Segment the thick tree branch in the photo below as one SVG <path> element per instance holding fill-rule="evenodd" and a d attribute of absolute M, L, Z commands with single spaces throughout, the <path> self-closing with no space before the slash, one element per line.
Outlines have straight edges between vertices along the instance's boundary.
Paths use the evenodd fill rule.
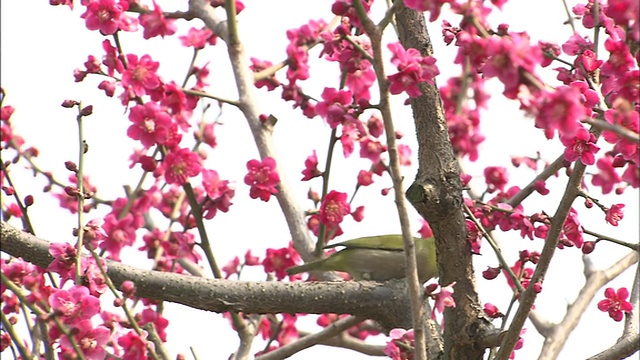
<path fill-rule="evenodd" d="M 395 131 L 390 104 L 389 86 L 384 69 L 382 53 L 382 32 L 367 15 L 360 0 L 353 1 L 353 3 L 362 25 L 370 39 L 373 53 L 373 65 L 376 75 L 380 99 L 379 107 L 384 123 L 389 156 L 389 172 L 393 184 L 395 200 L 403 237 L 407 282 L 410 294 L 415 344 L 414 356 L 416 360 L 422 360 L 426 359 L 427 344 L 425 340 L 424 315 L 422 303 L 422 288 L 418 278 L 417 263 L 415 245 L 411 232 L 403 185 Z"/>
<path fill-rule="evenodd" d="M 640 337 L 638 333 L 631 336 L 622 338 L 615 344 L 609 348 L 587 359 L 588 360 L 616 360 L 629 358 L 632 355 L 640 350 Z"/>
<path fill-rule="evenodd" d="M 411 99 L 411 106 L 414 114 L 419 148 L 419 169 L 414 184 L 407 190 L 407 197 L 421 215 L 428 220 L 435 234 L 440 275 L 440 283 L 444 285 L 456 282 L 454 296 L 456 308 L 446 308 L 444 329 L 445 345 L 445 358 L 454 359 L 482 359 L 484 349 L 476 342 L 493 327 L 483 316 L 475 286 L 470 246 L 466 238 L 466 227 L 462 209 L 462 190 L 459 165 L 454 155 L 450 141 L 439 92 L 435 85 L 421 84 L 422 96 Z M 432 54 L 433 50 L 423 14 L 410 10 L 401 2 L 397 2 L 396 15 L 400 41 L 405 48 L 416 48 L 424 56 Z"/>
<path fill-rule="evenodd" d="M 412 326 L 411 316 L 406 310 L 411 306 L 404 281 L 394 281 L 385 283 L 348 281 L 344 282 L 321 282 L 301 283 L 234 281 L 229 280 L 207 279 L 200 277 L 144 270 L 113 261 L 107 261 L 107 273 L 117 288 L 127 279 L 136 283 L 136 296 L 182 304 L 193 308 L 215 312 L 225 312 L 229 311 L 260 314 L 277 313 L 310 313 L 319 314 L 328 313 L 349 314 L 378 321 L 386 330 L 396 327 L 408 328 Z M 3 221 L 0 225 L 0 243 L 3 252 L 40 266 L 45 269 L 53 259 L 49 252 L 49 242 L 19 230 Z"/>

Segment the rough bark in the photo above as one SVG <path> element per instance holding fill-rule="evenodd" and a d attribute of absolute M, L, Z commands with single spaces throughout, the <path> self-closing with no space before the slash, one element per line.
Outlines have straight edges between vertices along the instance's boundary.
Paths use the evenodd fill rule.
<path fill-rule="evenodd" d="M 318 314 L 329 313 L 348 314 L 377 321 L 385 330 L 397 327 L 408 328 L 412 326 L 409 297 L 404 281 L 392 281 L 384 283 L 365 281 L 313 282 L 299 282 L 293 283 L 254 281 L 238 281 L 202 278 L 201 277 L 145 270 L 112 261 L 107 261 L 108 275 L 117 288 L 126 280 L 134 281 L 136 288 L 136 295 L 140 297 L 177 303 L 198 309 L 215 312 L 224 312 L 231 311 L 258 314 L 283 313 L 309 313 Z M 6 223 L 0 222 L 0 245 L 3 252 L 45 268 L 54 260 L 49 253 L 49 242 L 17 229 Z"/>
<path fill-rule="evenodd" d="M 436 238 L 440 276 L 440 283 L 444 286 L 456 281 L 454 297 L 457 307 L 445 309 L 444 339 L 445 343 L 445 359 L 481 359 L 484 352 L 480 342 L 492 328 L 490 322 L 486 320 L 479 304 L 474 278 L 470 246 L 466 238 L 466 227 L 462 207 L 462 190 L 459 165 L 450 143 L 447 126 L 438 89 L 435 85 L 421 84 L 422 96 L 411 99 L 411 106 L 413 111 L 419 149 L 419 169 L 415 181 L 407 191 L 407 197 L 419 213 L 429 222 Z M 398 0 L 396 16 L 400 41 L 405 48 L 414 48 L 420 51 L 423 56 L 432 55 L 433 51 L 423 14 L 406 8 L 402 2 Z"/>

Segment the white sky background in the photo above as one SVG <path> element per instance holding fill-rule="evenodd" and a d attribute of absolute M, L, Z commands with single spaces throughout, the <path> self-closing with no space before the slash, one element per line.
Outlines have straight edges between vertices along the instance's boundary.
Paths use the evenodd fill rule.
<path fill-rule="evenodd" d="M 83 83 L 75 83 L 72 75 L 74 68 L 81 68 L 90 53 L 101 59 L 103 37 L 97 32 L 88 32 L 79 16 L 84 10 L 77 0 L 73 13 L 66 7 L 51 7 L 46 2 L 2 1 L 1 81 L 7 95 L 4 105 L 16 107 L 12 120 L 15 132 L 40 150 L 39 165 L 64 181 L 68 175 L 63 162 L 77 159 L 77 133 L 75 111 L 59 107 L 63 99 L 75 99 L 94 106 L 93 115 L 85 119 L 85 137 L 90 145 L 85 170 L 102 199 L 123 196 L 122 184 L 135 185 L 141 173 L 139 166 L 130 171 L 128 158 L 135 142 L 125 137 L 129 121 L 118 99 L 108 99 L 96 86 L 103 79 L 90 75 Z M 218 147 L 211 152 L 205 164 L 236 184 L 236 195 L 229 213 L 220 213 L 206 224 L 219 264 L 226 264 L 234 255 L 242 256 L 248 248 L 263 258 L 266 247 L 285 247 L 291 238 L 275 198 L 266 203 L 248 198 L 248 188 L 243 182 L 246 161 L 259 156 L 245 120 L 237 110 L 226 106 L 221 119 L 225 125 L 216 127 Z M 563 150 L 557 141 L 548 142 L 517 109 L 517 104 L 499 100 L 502 85 L 493 82 L 490 88 L 496 98 L 482 118 L 482 132 L 488 139 L 481 145 L 479 162 L 464 165 L 465 170 L 476 178 L 477 189 L 483 189 L 482 171 L 487 165 L 510 166 L 510 155 L 535 156 L 535 150 L 541 150 L 543 158 L 553 161 Z M 330 129 L 320 118 L 309 120 L 280 99 L 280 91 L 257 90 L 260 112 L 275 115 L 279 120 L 274 133 L 283 179 L 288 180 L 303 207 L 313 206 L 305 197 L 310 185 L 318 192 L 322 184 L 317 178 L 307 184 L 299 182 L 305 158 L 317 148 L 320 166 L 324 165 Z M 285 59 L 286 29 L 299 27 L 312 19 L 331 21 L 330 1 L 270 1 L 246 0 L 246 8 L 239 17 L 240 33 L 248 55 L 276 62 Z M 167 304 L 165 315 L 171 322 L 168 332 L 168 347 L 173 354 L 180 352 L 190 358 L 189 345 L 203 359 L 226 359 L 237 347 L 237 337 L 220 315 Z M 541 40 L 562 43 L 571 35 L 561 1 L 513 1 L 491 18 L 492 26 L 507 21 L 511 31 L 528 31 L 534 41 Z M 582 263 L 575 248 L 557 252 L 536 304 L 540 312 L 551 321 L 558 321 L 583 284 Z M 159 72 L 165 81 L 182 82 L 193 51 L 181 46 L 177 36 L 185 34 L 190 26 L 200 27 L 201 23 L 179 21 L 177 35 L 143 42 L 142 32 L 121 34 L 124 51 L 140 55 L 148 53 L 160 64 Z M 35 179 L 26 172 L 13 171 L 19 195 L 33 194 L 37 201 L 29 210 L 38 236 L 48 239 L 71 242 L 71 231 L 77 220 L 65 210 L 57 210 L 57 201 L 38 192 L 45 183 L 41 176 Z M 352 205 L 366 205 L 365 218 L 361 223 L 345 220 L 343 240 L 359 236 L 400 232 L 392 195 L 379 197 L 380 189 L 391 186 L 391 180 L 386 176 L 360 191 Z M 613 344 L 621 333 L 622 325 L 596 309 L 595 305 L 603 296 L 601 291 L 565 347 L 560 359 L 586 358 Z M 592 195 L 601 198 L 608 205 L 626 201 L 625 217 L 617 228 L 607 225 L 597 207 L 586 212 L 578 200 L 574 205 L 580 212 L 580 220 L 592 230 L 632 242 L 638 239 L 638 191 L 628 191 L 622 196 L 602 197 L 596 188 L 590 188 Z M 208 92 L 232 99 L 237 95 L 223 43 L 201 52 L 196 66 L 211 61 Z M 337 146 L 330 189 L 352 193 L 358 170 L 369 167 L 369 160 L 359 160 L 357 154 L 344 161 Z M 439 84 L 460 71 L 451 63 L 457 48 L 444 46 L 440 34 L 440 23 L 444 18 L 457 25 L 459 18 L 443 12 L 439 20 L 429 26 L 441 74 Z M 305 91 L 319 98 L 323 87 L 338 87 L 337 65 L 316 61 L 320 49 L 316 48 L 309 54 L 312 60 L 311 79 L 303 83 Z M 405 95 L 394 97 L 394 117 L 397 129 L 407 135 L 401 140 L 413 148 L 413 167 L 404 169 L 407 187 L 417 171 L 416 143 L 410 108 L 402 105 Z M 552 215 L 567 178 L 561 176 L 547 181 L 551 194 L 545 197 L 533 196 L 524 203 L 526 214 L 543 210 Z M 511 295 L 502 280 L 487 281 L 479 277 L 478 285 L 482 302 L 494 302 L 504 313 Z M 518 249 L 541 249 L 542 241 L 522 241 L 514 231 L 498 236 L 510 262 L 516 258 Z M 292 359 L 317 359 L 333 356 L 362 359 L 367 357 L 347 350 L 314 347 L 296 355 Z M 626 252 L 619 247 L 600 242 L 593 259 L 597 267 L 605 267 Z M 517 359 L 536 359 L 542 340 L 529 323 L 524 348 L 517 352 Z M 475 266 L 478 274 L 488 266 L 498 265 L 487 244 L 483 246 L 484 256 L 477 256 Z M 531 170 L 519 169 L 511 172 L 509 185 L 525 186 L 534 174 Z M 633 271 L 628 271 L 608 285 L 617 288 L 623 286 L 631 287 Z M 125 262 L 144 268 L 150 264 L 132 252 L 123 256 Z M 260 267 L 243 273 L 243 279 L 265 279 Z M 413 229 L 420 229 L 419 216 L 411 209 Z M 91 213 L 88 218 L 104 216 L 106 208 Z M 315 329 L 315 320 L 308 320 L 307 330 Z M 214 109 L 207 114 L 210 122 L 217 113 Z M 264 343 L 257 340 L 255 350 L 261 349 Z M 382 1 L 376 1 L 378 11 L 383 6 Z M 394 34 L 388 28 L 389 41 Z M 553 75 L 544 79 L 553 82 Z"/>

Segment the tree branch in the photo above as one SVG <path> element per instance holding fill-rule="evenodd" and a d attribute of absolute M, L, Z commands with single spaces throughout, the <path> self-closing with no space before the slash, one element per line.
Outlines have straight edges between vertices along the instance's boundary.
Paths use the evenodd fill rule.
<path fill-rule="evenodd" d="M 205 0 L 189 0 L 189 6 L 190 12 L 203 21 L 205 25 L 228 44 L 228 51 L 234 74 L 239 97 L 238 107 L 243 113 L 248 122 L 261 158 L 272 157 L 277 161 L 278 157 L 275 153 L 271 130 L 259 120 L 260 113 L 255 104 L 253 74 L 249 69 L 243 47 L 239 40 L 235 38 L 233 44 L 229 43 L 229 33 L 225 22 L 218 18 L 211 6 Z M 303 212 L 296 202 L 282 171 L 278 171 L 281 180 L 278 186 L 278 192 L 275 196 L 278 201 L 288 225 L 295 247 L 306 261 L 313 259 L 313 242 L 308 232 Z"/>
<path fill-rule="evenodd" d="M 347 318 L 336 321 L 317 333 L 303 337 L 294 342 L 288 344 L 261 356 L 257 357 L 256 360 L 275 360 L 287 358 L 300 351 L 315 345 L 322 341 L 330 339 L 362 321 L 362 318 L 352 316 Z"/>
<path fill-rule="evenodd" d="M 423 95 L 410 99 L 414 116 L 419 147 L 419 169 L 415 181 L 407 191 L 406 196 L 420 214 L 429 221 L 435 235 L 441 284 L 446 285 L 456 281 L 454 296 L 456 308 L 446 308 L 444 314 L 445 359 L 481 359 L 485 350 L 476 342 L 493 327 L 484 317 L 475 287 L 470 245 L 466 238 L 466 227 L 462 209 L 462 190 L 459 165 L 454 155 L 450 141 L 439 92 L 436 86 L 423 83 L 420 87 Z M 424 56 L 433 54 L 431 42 L 426 26 L 424 15 L 409 9 L 401 2 L 397 3 L 396 16 L 400 41 L 405 49 L 416 48 Z"/>
<path fill-rule="evenodd" d="M 373 65 L 377 80 L 380 99 L 379 107 L 384 123 L 389 156 L 389 173 L 392 180 L 397 211 L 402 231 L 405 255 L 406 279 L 410 294 L 413 323 L 415 347 L 414 354 L 416 360 L 425 360 L 427 347 L 424 324 L 424 315 L 422 303 L 422 288 L 418 278 L 417 262 L 414 239 L 411 233 L 409 217 L 405 198 L 394 126 L 390 104 L 389 84 L 385 74 L 382 53 L 382 32 L 367 15 L 360 0 L 355 0 L 353 3 L 361 23 L 370 39 L 373 53 Z"/>
<path fill-rule="evenodd" d="M 561 322 L 551 327 L 549 333 L 544 335 L 545 339 L 543 346 L 540 353 L 539 359 L 556 359 L 561 351 L 569 336 L 576 327 L 581 319 L 583 314 L 595 296 L 597 291 L 609 282 L 638 261 L 638 252 L 630 252 L 607 269 L 589 273 L 585 284 L 581 289 L 575 301 L 568 307 L 565 315 Z"/>
<path fill-rule="evenodd" d="M 530 282 L 530 285 L 521 296 L 519 306 L 500 348 L 496 356 L 498 360 L 507 360 L 520 336 L 520 332 L 537 296 L 534 284 L 541 284 L 547 271 L 552 258 L 558 244 L 561 232 L 573 202 L 577 196 L 581 188 L 581 183 L 586 167 L 581 161 L 575 162 L 573 171 L 569 179 L 563 196 L 553 217 L 553 221 L 549 229 L 545 243 L 540 258 Z"/>
<path fill-rule="evenodd" d="M 298 282 L 294 283 L 220 280 L 163 272 L 144 270 L 117 262 L 107 260 L 107 273 L 117 288 L 127 279 L 136 283 L 136 296 L 181 304 L 197 309 L 215 312 L 225 312 L 229 311 L 260 314 L 277 313 L 310 313 L 319 314 L 328 313 L 349 314 L 378 321 L 385 330 L 397 327 L 408 328 L 412 326 L 411 315 L 405 310 L 411 307 L 404 281 L 393 281 L 382 283 L 365 281 L 327 282 Z M 53 259 L 49 252 L 49 242 L 19 230 L 3 221 L 0 224 L 0 243 L 3 252 L 30 262 L 46 269 Z"/>

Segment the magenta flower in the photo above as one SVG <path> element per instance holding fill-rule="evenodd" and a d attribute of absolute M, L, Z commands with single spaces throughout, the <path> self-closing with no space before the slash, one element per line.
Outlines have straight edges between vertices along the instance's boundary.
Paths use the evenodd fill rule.
<path fill-rule="evenodd" d="M 186 148 L 179 148 L 169 152 L 166 156 L 163 162 L 165 179 L 168 184 L 177 184 L 181 186 L 185 184 L 191 176 L 192 177 L 197 176 L 201 171 L 201 159 L 199 155 Z"/>
<path fill-rule="evenodd" d="M 208 39 L 213 36 L 213 32 L 207 28 L 199 29 L 194 28 L 190 28 L 187 34 L 188 35 L 178 36 L 183 46 L 188 47 L 193 47 L 196 49 L 203 49 L 207 44 Z"/>
<path fill-rule="evenodd" d="M 75 247 L 68 243 L 51 243 L 49 247 L 49 252 L 54 258 L 47 268 L 48 271 L 54 272 L 60 275 L 63 283 L 70 279 L 73 279 L 75 275 L 75 263 L 77 255 L 77 252 Z"/>
<path fill-rule="evenodd" d="M 82 4 L 87 6 L 86 12 L 81 15 L 81 18 L 85 19 L 86 26 L 90 30 L 98 30 L 104 35 L 111 35 L 121 28 L 126 29 L 130 21 L 124 13 L 129 9 L 129 2 L 126 0 L 83 0 Z"/>
<path fill-rule="evenodd" d="M 492 193 L 496 191 L 496 190 L 503 191 L 508 181 L 508 174 L 506 168 L 494 166 L 491 166 L 484 169 L 485 181 L 488 187 L 487 192 Z"/>
<path fill-rule="evenodd" d="M 245 184 L 250 185 L 250 197 L 254 199 L 260 198 L 263 201 L 268 201 L 273 193 L 273 195 L 278 193 L 277 185 L 279 184 L 280 180 L 275 161 L 272 157 L 265 157 L 262 161 L 254 160 L 250 160 L 247 164 L 248 173 L 244 178 Z"/>
<path fill-rule="evenodd" d="M 561 248 L 565 245 L 568 246 L 576 246 L 577 248 L 581 248 L 584 241 L 582 236 L 583 232 L 578 218 L 578 214 L 575 209 L 571 208 L 566 220 L 563 225 L 563 229 L 561 233 L 561 237 L 560 242 L 558 246 Z"/>
<path fill-rule="evenodd" d="M 148 359 L 147 354 L 147 344 L 148 342 L 146 338 L 147 333 L 143 329 L 142 331 L 145 337 L 139 336 L 135 330 L 130 330 L 124 335 L 119 337 L 117 342 L 122 348 L 124 352 L 123 359 L 126 360 L 144 360 Z"/>
<path fill-rule="evenodd" d="M 80 321 L 89 319 L 99 312 L 100 308 L 100 301 L 97 297 L 90 295 L 88 287 L 82 286 L 74 286 L 68 290 L 59 290 L 50 295 L 48 300 L 53 310 L 61 316 L 65 324 L 74 324 Z"/>
<path fill-rule="evenodd" d="M 221 180 L 218 174 L 215 170 L 208 170 L 206 169 L 202 171 L 202 178 L 203 188 L 205 189 L 208 199 L 203 206 L 203 217 L 206 219 L 210 219 L 214 217 L 218 211 L 227 212 L 232 204 L 232 199 L 235 194 L 235 190 L 229 186 L 229 180 Z"/>
<path fill-rule="evenodd" d="M 307 181 L 311 179 L 322 175 L 322 172 L 318 168 L 318 160 L 317 155 L 314 149 L 313 152 L 305 161 L 305 169 L 302 171 L 303 177 L 300 181 Z"/>
<path fill-rule="evenodd" d="M 321 223 L 331 228 L 341 223 L 346 215 L 347 215 L 351 212 L 349 203 L 347 201 L 347 194 L 333 190 L 324 197 L 320 210 L 320 219 Z"/>
<path fill-rule="evenodd" d="M 363 138 L 360 142 L 360 157 L 368 159 L 375 163 L 379 162 L 381 158 L 381 154 L 387 150 L 387 146 L 382 144 L 378 140 L 373 140 L 367 137 L 368 138 Z"/>
<path fill-rule="evenodd" d="M 140 24 L 144 27 L 143 35 L 144 39 L 149 39 L 153 37 L 160 36 L 163 38 L 168 35 L 172 35 L 176 32 L 177 28 L 175 24 L 176 20 L 174 19 L 166 19 L 163 14 L 162 9 L 154 2 L 154 11 L 140 15 Z"/>
<path fill-rule="evenodd" d="M 622 180 L 618 174 L 613 166 L 613 157 L 608 155 L 604 157 L 597 160 L 596 165 L 599 171 L 592 178 L 592 183 L 593 185 L 602 187 L 602 193 L 606 194 L 610 193 L 613 189 L 614 185 L 618 184 Z"/>
<path fill-rule="evenodd" d="M 368 186 L 372 184 L 373 182 L 373 173 L 369 171 L 364 170 L 360 170 L 357 176 L 357 182 L 358 186 Z"/>
<path fill-rule="evenodd" d="M 128 54 L 126 55 L 128 67 L 123 73 L 122 78 L 122 84 L 125 88 L 131 86 L 133 93 L 137 96 L 142 96 L 155 89 L 161 85 L 161 81 L 156 73 L 159 67 L 159 63 L 152 60 L 150 56 L 146 54 L 139 58 L 134 54 Z"/>
<path fill-rule="evenodd" d="M 338 90 L 334 88 L 325 88 L 321 96 L 323 100 L 316 104 L 316 113 L 325 119 L 332 128 L 334 128 L 339 124 L 343 124 L 347 118 L 353 99 L 353 95 L 350 90 Z"/>
<path fill-rule="evenodd" d="M 122 73 L 124 70 L 124 66 L 120 58 L 118 57 L 117 48 L 111 45 L 111 43 L 108 39 L 103 41 L 102 46 L 105 52 L 102 63 L 108 68 L 108 76 L 114 76 L 115 72 Z"/>
<path fill-rule="evenodd" d="M 129 120 L 134 123 L 127 129 L 127 135 L 134 140 L 139 140 L 146 149 L 154 145 L 160 145 L 165 144 L 170 137 L 170 133 L 172 122 L 171 116 L 154 102 L 149 102 L 143 105 L 137 105 L 130 109 Z"/>
<path fill-rule="evenodd" d="M 593 165 L 595 162 L 595 155 L 600 149 L 596 144 L 595 146 L 596 139 L 595 135 L 591 133 L 584 127 L 579 127 L 573 137 L 562 135 L 560 137 L 562 144 L 566 146 L 564 154 L 565 160 L 572 162 L 578 159 L 580 159 L 583 164 L 588 165 Z"/>
<path fill-rule="evenodd" d="M 407 330 L 399 328 L 391 329 L 389 335 L 392 339 L 386 343 L 383 353 L 393 360 L 401 360 L 413 358 L 414 338 L 414 333 L 413 329 Z"/>
<path fill-rule="evenodd" d="M 605 299 L 600 301 L 597 305 L 598 309 L 604 312 L 608 312 L 610 317 L 614 320 L 620 322 L 623 318 L 623 313 L 631 313 L 633 308 L 632 304 L 626 301 L 629 295 L 628 288 L 622 287 L 616 291 L 612 288 L 607 288 L 605 291 Z"/>
<path fill-rule="evenodd" d="M 624 204 L 616 204 L 606 211 L 606 217 L 605 217 L 607 222 L 614 226 L 618 226 L 618 222 L 623 219 L 624 216 L 623 209 L 625 206 Z"/>
<path fill-rule="evenodd" d="M 577 131 L 580 127 L 580 119 L 591 116 L 591 109 L 586 107 L 582 103 L 582 94 L 578 88 L 571 86 L 559 86 L 552 92 L 543 92 L 540 97 L 532 105 L 534 109 L 535 117 L 535 127 L 545 130 L 545 134 L 549 138 L 553 137 L 555 130 L 559 130 L 560 134 L 564 136 L 574 136 Z"/>
<path fill-rule="evenodd" d="M 93 328 L 91 321 L 87 319 L 75 324 L 74 330 L 71 331 L 78 346 L 87 360 L 101 360 L 105 358 L 106 352 L 106 346 L 110 337 L 110 331 L 104 325 L 98 325 L 97 327 Z M 72 349 L 71 341 L 64 335 L 60 340 L 60 346 L 67 351 Z"/>
<path fill-rule="evenodd" d="M 389 90 L 391 94 L 398 94 L 404 91 L 411 97 L 417 97 L 422 94 L 418 86 L 420 82 L 425 82 L 433 84 L 433 79 L 439 74 L 439 70 L 435 64 L 436 60 L 432 56 L 423 57 L 418 50 L 411 48 L 407 50 L 398 42 L 389 44 L 388 47 L 393 55 L 391 59 L 392 64 L 396 65 L 399 72 L 388 77 L 389 83 Z"/>
<path fill-rule="evenodd" d="M 266 251 L 266 256 L 262 263 L 265 273 L 275 273 L 277 279 L 280 280 L 284 279 L 287 275 L 285 270 L 297 264 L 300 260 L 300 256 L 294 248 L 292 242 L 290 242 L 288 247 L 278 249 L 268 248 Z"/>
<path fill-rule="evenodd" d="M 99 244 L 99 248 L 109 252 L 109 258 L 115 260 L 120 260 L 120 253 L 123 248 L 128 246 L 132 246 L 135 241 L 136 237 L 135 231 L 137 230 L 134 223 L 134 216 L 130 213 L 119 220 L 112 212 L 104 218 L 104 223 L 102 226 L 107 235 L 106 239 Z"/>

